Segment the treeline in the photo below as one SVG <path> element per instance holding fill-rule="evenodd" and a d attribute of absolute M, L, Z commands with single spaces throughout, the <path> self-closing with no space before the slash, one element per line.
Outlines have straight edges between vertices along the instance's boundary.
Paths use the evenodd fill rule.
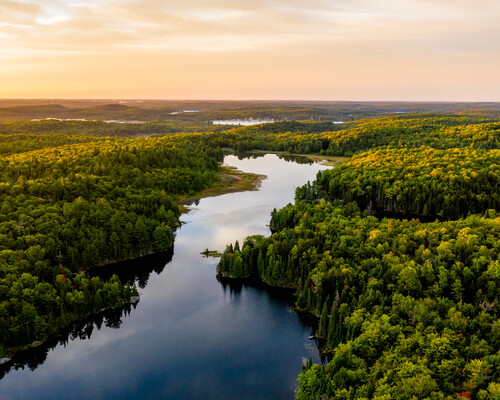
<path fill-rule="evenodd" d="M 242 127 L 232 130 L 231 146 L 239 151 L 256 150 L 287 151 L 293 153 L 320 153 L 323 149 L 327 147 L 327 142 L 314 137 L 306 139 L 306 135 L 311 134 L 317 135 L 323 132 L 331 132 L 341 129 L 342 124 L 336 124 L 329 121 L 284 121 L 279 122 Z M 292 138 L 300 138 L 300 148 L 298 147 L 296 141 Z"/>
<path fill-rule="evenodd" d="M 100 138 L 82 135 L 55 134 L 28 134 L 20 133 L 18 134 L 0 134 L 0 156 L 26 152 L 45 148 L 63 146 L 69 144 L 94 142 L 100 140 Z"/>
<path fill-rule="evenodd" d="M 28 273 L 17 274 L 10 271 L 6 272 L 2 267 L 2 277 L 0 281 L 0 355 L 9 355 L 11 350 L 26 347 L 33 342 L 42 340 L 75 321 L 108 308 L 117 308 L 131 302 L 132 296 L 139 296 L 135 286 L 123 285 L 115 274 L 109 281 L 104 282 L 98 277 L 86 278 L 84 274 L 70 275 L 61 265 L 59 273 L 53 282 L 44 281 Z"/>
<path fill-rule="evenodd" d="M 499 103 L 439 103 L 343 102 L 273 102 L 251 101 L 149 101 L 119 100 L 106 104 L 106 101 L 84 100 L 60 100 L 41 100 L 0 100 L 0 120 L 23 120 L 41 118 L 78 118 L 106 120 L 114 119 L 125 120 L 184 122 L 193 125 L 216 119 L 260 119 L 283 120 L 323 120 L 346 121 L 362 118 L 369 118 L 420 113 L 463 113 L 499 117 Z"/>
<path fill-rule="evenodd" d="M 346 129 L 335 132 L 328 132 L 321 135 L 322 139 L 326 139 L 330 143 L 324 153 L 330 155 L 345 155 L 349 156 L 356 153 L 374 148 L 418 148 L 422 146 L 427 146 L 439 149 L 445 149 L 467 147 L 486 149 L 500 149 L 500 124 L 497 119 L 475 116 L 440 115 L 424 114 L 370 119 L 358 121 L 349 124 Z"/>
<path fill-rule="evenodd" d="M 41 120 L 37 121 L 12 121 L 0 123 L 0 135 L 30 134 L 37 135 L 43 134 L 48 135 L 60 134 L 98 137 L 103 136 L 139 137 L 157 135 L 163 135 L 184 132 L 215 132 L 229 129 L 231 126 L 221 125 L 214 125 L 210 122 L 204 121 L 197 122 L 169 121 L 157 122 L 159 121 L 146 121 L 142 123 L 135 123 L 123 121 L 117 122 L 66 120 Z"/>
<path fill-rule="evenodd" d="M 102 325 L 118 330 L 122 322 L 121 317 L 129 314 L 136 306 L 136 300 L 133 296 L 137 296 L 136 287 L 129 284 L 134 283 L 139 288 L 144 288 L 153 272 L 159 274 L 171 260 L 173 255 L 173 246 L 168 251 L 151 254 L 140 259 L 141 268 L 137 268 L 137 260 L 128 260 L 89 271 L 88 277 L 80 273 L 73 278 L 61 273 L 56 278 L 56 286 L 41 282 L 38 277 L 25 276 L 12 284 L 23 286 L 22 295 L 29 293 L 29 299 L 20 298 L 18 304 L 25 308 L 18 313 L 23 317 L 16 319 L 18 334 L 11 338 L 12 332 L 6 329 L 6 325 L 1 325 L 2 333 L 12 343 L 32 343 L 33 338 L 48 337 L 43 343 L 37 343 L 29 352 L 17 353 L 8 365 L 0 366 L 0 379 L 10 370 L 28 367 L 33 370 L 45 362 L 47 353 L 59 344 L 65 346 L 71 338 L 90 339 L 94 329 L 100 330 Z M 54 314 L 49 322 L 34 315 L 32 308 L 41 306 Z M 120 274 L 119 280 L 114 274 Z M 19 340 L 26 334 L 25 340 Z M 128 302 L 134 300 L 129 304 L 121 305 Z"/>
<path fill-rule="evenodd" d="M 420 114 L 368 119 L 337 124 L 327 121 L 286 121 L 232 129 L 221 133 L 204 136 L 203 140 L 208 143 L 219 143 L 243 151 L 258 150 L 283 151 L 293 153 L 314 153 L 332 156 L 347 156 L 374 149 L 392 149 L 429 147 L 443 150 L 457 148 L 485 149 L 500 149 L 500 124 L 497 119 L 475 116 Z"/>
<path fill-rule="evenodd" d="M 327 155 L 336 156 L 350 156 L 357 153 L 375 148 L 417 148 L 425 146 L 441 149 L 468 147 L 484 149 L 500 149 L 500 123 L 481 117 L 449 116 L 436 116 L 423 114 L 362 120 L 339 125 L 337 130 L 305 136 L 285 135 L 276 137 L 273 143 L 275 150 L 283 149 L 293 152 L 316 152 Z"/>
<path fill-rule="evenodd" d="M 29 151 L 19 152 L 23 145 L 23 138 L 6 144 L 7 150 L 0 160 L 0 355 L 9 353 L 8 349 L 18 347 L 39 339 L 87 313 L 109 307 L 114 307 L 130 298 L 130 291 L 113 278 L 110 282 L 101 282 L 97 279 L 87 280 L 78 274 L 96 266 L 164 250 L 173 245 L 173 230 L 178 224 L 179 209 L 176 198 L 182 194 L 190 194 L 215 184 L 222 154 L 220 150 L 189 143 L 189 136 L 184 135 L 174 143 L 168 137 L 127 139 L 105 138 L 86 142 L 72 136 L 51 136 L 44 138 L 54 146 L 30 151 L 39 140 L 26 134 L 24 147 Z"/>
<path fill-rule="evenodd" d="M 500 149 L 489 150 L 462 148 L 439 150 L 424 146 L 418 149 L 373 150 L 358 155 L 336 168 L 320 172 L 315 190 L 304 191 L 300 189 L 298 195 L 308 199 L 323 197 L 357 202 L 362 209 L 368 209 L 375 213 L 381 214 L 388 212 L 403 215 L 419 215 L 455 219 L 476 213 L 483 213 L 489 209 L 500 209 Z"/>
<path fill-rule="evenodd" d="M 332 355 L 327 366 L 310 366 L 301 375 L 297 398 L 394 398 L 400 399 L 425 398 L 452 398 L 463 391 L 485 398 L 499 394 L 500 344 L 500 217 L 493 209 L 482 216 L 473 216 L 456 221 L 425 223 L 413 220 L 378 219 L 360 211 L 354 202 L 343 205 L 322 201 L 318 204 L 300 203 L 272 213 L 271 226 L 274 233 L 269 239 L 258 236 L 248 237 L 242 245 L 228 246 L 218 266 L 218 274 L 235 278 L 253 277 L 274 286 L 297 288 L 297 307 L 319 317 L 318 336 Z"/>
<path fill-rule="evenodd" d="M 354 105 L 350 103 L 339 104 L 287 102 L 270 103 L 256 102 L 200 102 L 196 101 L 182 102 L 156 102 L 146 101 L 139 104 L 133 101 L 127 102 L 129 104 L 102 104 L 96 105 L 96 102 L 70 102 L 62 100 L 57 104 L 35 104 L 29 105 L 18 102 L 16 106 L 6 107 L 0 107 L 0 120 L 24 120 L 48 118 L 100 120 L 157 121 L 166 121 L 176 125 L 199 126 L 213 120 L 247 119 L 292 120 L 345 120 L 393 114 L 393 110 L 408 109 L 416 110 L 412 105 L 390 104 L 383 106 L 376 104 L 362 104 Z M 431 105 L 428 109 L 437 109 L 436 105 Z"/>
<path fill-rule="evenodd" d="M 34 135 L 68 135 L 83 136 L 117 136 L 134 137 L 171 134 L 179 132 L 204 132 L 196 138 L 206 145 L 214 147 L 232 147 L 240 151 L 257 150 L 284 151 L 292 153 L 315 153 L 333 156 L 348 156 L 375 148 L 416 148 L 426 146 L 438 149 L 461 148 L 465 147 L 477 149 L 500 149 L 500 124 L 497 119 L 479 116 L 417 114 L 366 119 L 337 124 L 330 121 L 287 121 L 228 129 L 230 126 L 213 125 L 205 120 L 193 123 L 175 121 L 151 122 L 138 124 L 128 123 L 108 123 L 101 121 L 15 121 L 0 124 L 0 134 L 7 135 L 27 134 Z M 6 142 L 7 138 L 1 140 Z"/>
<path fill-rule="evenodd" d="M 115 308 L 108 308 L 105 310 L 77 320 L 66 327 L 57 330 L 57 334 L 50 337 L 42 343 L 31 348 L 29 352 L 17 353 L 8 365 L 4 364 L 0 367 L 0 380 L 13 369 L 17 370 L 28 368 L 32 371 L 42 365 L 46 360 L 49 353 L 58 346 L 62 346 L 66 347 L 68 343 L 76 338 L 83 340 L 90 339 L 95 331 L 100 331 L 103 326 L 114 329 L 119 329 L 123 321 L 121 317 L 125 317 L 131 313 L 132 309 L 135 309 L 136 304 L 132 303 Z M 46 327 L 49 331 L 51 327 Z"/>
<path fill-rule="evenodd" d="M 317 180 L 296 189 L 296 204 L 273 212 L 270 224 L 272 237 L 252 236 L 243 241 L 227 247 L 217 267 L 218 274 L 223 277 L 256 279 L 274 286 L 295 288 L 297 297 L 296 307 L 317 316 L 319 321 L 316 335 L 323 350 L 330 355 L 326 365 L 307 364 L 299 377 L 298 399 L 458 399 L 500 399 L 500 249 L 499 124 L 481 117 L 410 115 L 353 122 L 342 125 L 338 131 L 313 134 L 294 132 L 268 135 L 265 146 L 289 145 L 289 151 L 313 150 L 322 154 L 355 155 L 341 166 L 318 174 Z M 403 219 L 409 216 L 421 216 L 433 222 Z M 402 219 L 380 218 L 389 213 Z"/>

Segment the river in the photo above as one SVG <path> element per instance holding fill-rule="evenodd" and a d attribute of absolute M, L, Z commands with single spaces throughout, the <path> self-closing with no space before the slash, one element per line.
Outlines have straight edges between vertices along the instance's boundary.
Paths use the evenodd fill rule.
<path fill-rule="evenodd" d="M 135 309 L 108 313 L 74 326 L 71 332 L 24 355 L 0 380 L 0 399 L 292 399 L 303 359 L 319 360 L 315 342 L 307 339 L 312 333 L 312 327 L 289 308 L 292 300 L 287 293 L 239 284 L 221 284 L 216 278 L 215 270 L 218 259 L 204 257 L 199 253 L 206 249 L 223 251 L 226 244 L 253 234 L 269 235 L 268 225 L 271 211 L 293 201 L 295 187 L 312 179 L 325 166 L 287 161 L 270 154 L 256 158 L 239 159 L 233 155 L 225 156 L 225 163 L 243 171 L 267 175 L 258 191 L 232 193 L 204 199 L 190 206 L 190 211 L 182 216 L 184 224 L 177 231 L 173 252 L 122 264 L 122 280 L 134 279 L 139 283 L 141 299 Z"/>

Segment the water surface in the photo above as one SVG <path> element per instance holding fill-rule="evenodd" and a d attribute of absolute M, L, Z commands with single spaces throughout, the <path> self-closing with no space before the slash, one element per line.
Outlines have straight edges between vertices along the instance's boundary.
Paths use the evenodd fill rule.
<path fill-rule="evenodd" d="M 249 126 L 258 124 L 269 123 L 278 122 L 282 120 L 266 119 L 229 119 L 227 120 L 215 120 L 211 122 L 216 125 L 234 125 Z"/>
<path fill-rule="evenodd" d="M 218 120 L 214 120 L 211 122 L 215 125 L 230 125 L 249 126 L 258 124 L 269 123 L 280 122 L 284 120 L 280 119 L 256 119 L 251 118 L 247 119 L 238 119 Z M 344 121 L 330 121 L 334 124 L 340 124 L 344 123 Z"/>
<path fill-rule="evenodd" d="M 318 352 L 314 342 L 307 339 L 313 329 L 290 309 L 290 296 L 281 292 L 237 284 L 223 285 L 214 277 L 217 259 L 204 257 L 199 253 L 206 249 L 223 251 L 226 244 L 253 234 L 269 234 L 268 224 L 271 211 L 293 201 L 294 188 L 315 177 L 316 172 L 324 167 L 317 164 L 295 163 L 271 155 L 250 159 L 239 159 L 233 155 L 225 157 L 225 162 L 244 171 L 267 175 L 259 191 L 235 193 L 199 200 L 182 218 L 185 223 L 177 232 L 173 251 L 122 265 L 122 279 L 136 280 L 140 287 L 141 299 L 136 308 L 113 312 L 82 323 L 60 341 L 25 356 L 24 369 L 10 370 L 0 382 L 0 399 L 292 399 L 303 358 L 318 360 Z"/>

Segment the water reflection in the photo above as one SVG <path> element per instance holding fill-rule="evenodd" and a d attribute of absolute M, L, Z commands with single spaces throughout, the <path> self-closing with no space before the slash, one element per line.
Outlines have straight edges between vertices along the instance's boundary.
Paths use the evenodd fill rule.
<path fill-rule="evenodd" d="M 287 155 L 281 154 L 276 154 L 278 159 L 298 164 L 303 164 L 312 165 L 318 163 L 305 156 L 301 155 L 285 154 Z M 257 159 L 265 157 L 269 153 L 258 153 L 250 152 L 240 151 L 234 154 L 239 160 L 250 159 Z"/>
<path fill-rule="evenodd" d="M 232 297 L 236 297 L 242 292 L 244 288 L 248 290 L 251 289 L 261 289 L 267 293 L 272 301 L 278 301 L 286 304 L 291 308 L 294 304 L 293 290 L 285 288 L 271 287 L 259 281 L 250 279 L 230 279 L 223 277 L 216 277 L 217 281 L 221 284 L 225 294 L 229 293 Z M 311 325 L 308 320 L 308 325 L 312 327 L 314 325 Z"/>
<path fill-rule="evenodd" d="M 299 316 L 290 309 L 292 299 L 288 293 L 236 282 L 225 283 L 217 281 L 215 274 L 217 258 L 204 258 L 200 253 L 207 249 L 222 251 L 228 243 L 256 234 L 268 235 L 270 212 L 293 201 L 294 187 L 314 178 L 323 165 L 287 162 L 273 154 L 251 159 L 226 156 L 225 162 L 241 170 L 266 175 L 259 191 L 233 193 L 201 200 L 192 204 L 189 213 L 183 215 L 184 224 L 176 231 L 175 252 L 167 253 L 109 267 L 98 274 L 118 273 L 123 281 L 139 282 L 141 298 L 135 311 L 130 307 L 75 324 L 64 335 L 17 358 L 12 369 L 0 381 L 0 396 L 1 400 L 34 398 L 39 399 L 69 398 L 178 399 L 193 398 L 216 399 L 290 399 L 294 393 L 303 358 L 320 361 L 314 341 L 308 339 L 313 329 L 313 322 Z"/>
<path fill-rule="evenodd" d="M 0 366 L 0 380 L 11 368 L 17 370 L 27 368 L 32 371 L 45 362 L 48 352 L 58 346 L 66 347 L 69 341 L 77 339 L 83 340 L 90 339 L 95 328 L 100 331 L 102 325 L 114 329 L 119 329 L 122 323 L 122 317 L 130 316 L 131 308 L 135 309 L 138 304 L 128 305 L 117 309 L 107 310 L 77 321 L 73 323 L 68 327 L 59 331 L 58 334 L 40 345 L 16 354 L 10 362 Z M 114 274 L 118 275 L 122 283 L 135 284 L 140 288 L 145 288 L 152 273 L 160 274 L 168 263 L 172 260 L 174 252 L 173 247 L 166 251 L 142 257 L 138 259 L 129 260 L 90 270 L 89 276 L 98 276 L 107 281 Z"/>
<path fill-rule="evenodd" d="M 215 125 L 234 125 L 249 126 L 258 124 L 269 123 L 277 122 L 280 120 L 270 119 L 256 119 L 251 118 L 247 119 L 238 119 L 218 120 L 214 120 L 211 122 Z"/>
<path fill-rule="evenodd" d="M 168 263 L 170 263 L 174 254 L 174 246 L 166 251 L 145 256 L 138 259 L 134 259 L 112 264 L 102 267 L 96 268 L 90 271 L 90 276 L 98 276 L 102 279 L 109 280 L 113 274 L 117 274 L 123 284 L 135 284 L 140 288 L 145 288 L 152 272 L 154 272 L 159 275 Z"/>
<path fill-rule="evenodd" d="M 122 323 L 122 318 L 130 315 L 132 308 L 136 309 L 136 304 L 133 305 L 129 304 L 117 309 L 108 310 L 74 322 L 68 327 L 59 331 L 58 335 L 51 338 L 38 346 L 17 354 L 13 358 L 9 363 L 5 364 L 0 367 L 0 380 L 12 369 L 16 370 L 23 370 L 26 368 L 33 371 L 40 366 L 46 361 L 49 351 L 58 346 L 66 347 L 70 341 L 77 339 L 83 340 L 90 339 L 95 328 L 99 331 L 103 325 L 108 328 L 119 329 Z"/>

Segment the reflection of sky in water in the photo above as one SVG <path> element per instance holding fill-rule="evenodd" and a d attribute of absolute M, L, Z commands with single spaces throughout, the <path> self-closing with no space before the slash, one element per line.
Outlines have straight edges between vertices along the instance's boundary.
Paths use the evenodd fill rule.
<path fill-rule="evenodd" d="M 266 123 L 271 123 L 276 122 L 276 120 L 268 119 L 230 119 L 228 120 L 214 120 L 212 121 L 214 125 L 238 125 L 247 126 Z"/>
<path fill-rule="evenodd" d="M 0 399 L 99 398 L 205 398 L 210 399 L 291 398 L 303 357 L 317 357 L 317 351 L 307 339 L 311 332 L 295 314 L 288 312 L 288 301 L 261 289 L 244 287 L 238 292 L 222 285 L 215 278 L 216 259 L 202 257 L 199 253 L 207 248 L 221 250 L 229 243 L 253 234 L 267 234 L 270 212 L 293 201 L 295 187 L 311 179 L 322 166 L 285 162 L 272 154 L 261 158 L 240 160 L 233 156 L 227 156 L 225 162 L 242 170 L 267 175 L 259 191 L 238 193 L 203 199 L 182 219 L 187 222 L 177 231 L 173 259 L 159 275 L 153 272 L 146 287 L 141 290 L 141 301 L 128 317 L 124 317 L 120 329 L 112 329 L 102 326 L 101 330 L 94 329 L 90 340 L 71 339 L 66 347 L 58 346 L 50 351 L 44 364 L 33 371 L 28 369 L 9 372 L 0 383 Z"/>

